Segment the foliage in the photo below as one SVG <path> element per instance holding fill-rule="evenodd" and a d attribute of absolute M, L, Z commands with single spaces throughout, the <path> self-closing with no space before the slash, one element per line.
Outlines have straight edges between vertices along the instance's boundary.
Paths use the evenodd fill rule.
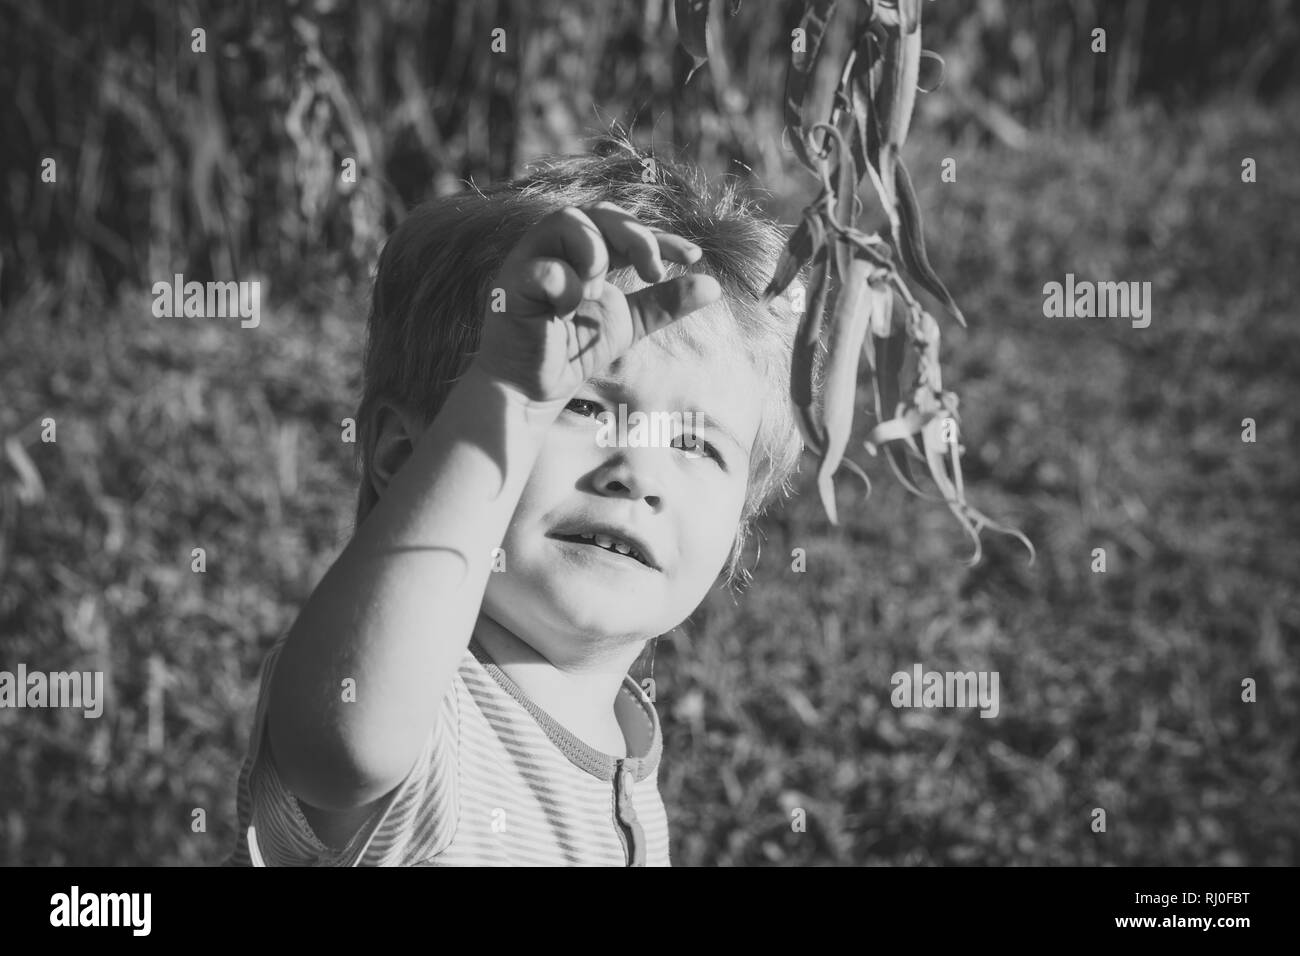
<path fill-rule="evenodd" d="M 968 189 L 917 176 L 918 203 L 945 208 L 931 248 L 974 321 L 947 374 L 970 396 L 968 472 L 996 508 L 1016 513 L 1042 548 L 1033 570 L 997 538 L 979 568 L 952 566 L 956 529 L 890 483 L 829 529 L 807 488 L 768 520 L 753 587 L 738 605 L 715 593 L 678 639 L 660 642 L 655 674 L 667 740 L 661 777 L 678 864 L 1290 864 L 1300 863 L 1300 689 L 1296 425 L 1290 385 L 1300 378 L 1291 259 L 1300 240 L 1293 162 L 1300 103 L 1271 113 L 1234 99 L 1180 118 L 1142 111 L 1094 135 L 1068 134 L 1031 152 L 956 146 L 913 133 L 913 170 L 934 170 L 955 155 Z M 46 669 L 103 666 L 111 703 L 96 722 L 65 711 L 0 711 L 0 863 L 187 864 L 218 862 L 233 844 L 235 776 L 247 743 L 260 660 L 287 627 L 350 533 L 356 476 L 337 423 L 355 407 L 364 288 L 335 287 L 324 307 L 286 304 L 265 313 L 259 336 L 214 322 L 153 321 L 146 292 L 131 289 L 93 316 L 60 315 L 56 291 L 39 285 L 8 308 L 0 333 L 0 433 L 19 441 L 44 482 L 41 499 L 18 503 L 13 470 L 0 471 L 0 643 L 4 660 Z M 1120 277 L 1152 276 L 1160 306 L 1150 328 L 1135 332 L 1091 322 L 1047 323 L 1040 314 L 1042 277 L 1073 269 Z M 888 706 L 889 675 L 918 661 L 936 669 L 999 669 L 1003 710 L 993 721 L 962 711 L 900 711 Z M 1240 183 L 1241 143 L 1248 143 L 1269 183 Z M 58 444 L 42 445 L 32 424 L 53 410 L 60 420 Z M 150 742 L 151 683 L 161 684 L 161 737 Z M 1089 550 L 1101 544 L 1113 555 L 1110 574 L 1089 573 Z M 771 203 L 797 209 L 807 196 L 795 183 Z M 208 573 L 190 573 L 190 547 L 207 545 Z M 1241 677 L 1259 678 L 1259 704 L 1240 702 Z M 1243 414 L 1260 421 L 1260 443 L 1241 444 Z M 1089 810 L 1108 807 L 1109 832 L 1090 832 Z M 791 548 L 808 550 L 808 573 L 790 573 Z M 808 833 L 791 832 L 792 809 L 808 811 Z M 191 831 L 193 809 L 207 808 L 207 832 Z M 983 316 L 998 316 L 996 333 L 977 330 Z"/>
<path fill-rule="evenodd" d="M 918 88 L 933 89 L 942 80 L 943 58 L 921 48 L 921 0 L 872 0 L 849 3 L 837 26 L 851 29 L 853 41 L 843 59 L 818 64 L 840 0 L 809 0 L 793 36 L 785 99 L 786 133 L 800 163 L 820 176 L 822 189 L 804 212 L 766 290 L 764 304 L 785 291 L 800 270 L 812 262 L 810 290 L 802 314 L 791 374 L 791 394 L 805 446 L 820 459 L 818 484 L 823 506 L 832 523 L 838 523 L 833 478 L 842 463 L 863 480 L 870 493 L 870 478 L 845 454 L 856 406 L 859 352 L 866 357 L 872 374 L 877 425 L 864 445 L 874 455 L 881 446 L 894 472 L 907 489 L 925 498 L 909 471 L 907 452 L 926 465 L 945 502 L 974 541 L 976 564 L 982 553 L 979 531 L 984 525 L 1018 537 L 1034 555 L 1033 546 L 1024 535 L 993 522 L 965 501 L 958 440 L 958 395 L 943 388 L 939 356 L 939 326 L 913 295 L 905 278 L 929 291 L 963 327 L 963 316 L 928 260 L 919 206 L 901 152 L 909 129 Z M 707 56 L 708 0 L 677 0 L 682 42 L 699 67 Z M 829 285 L 836 285 L 821 415 L 814 406 L 812 385 Z M 857 229 L 860 184 L 869 177 L 886 217 L 885 237 Z M 909 392 L 901 388 L 905 343 L 916 351 L 915 383 Z M 904 321 L 894 321 L 896 295 L 905 311 Z M 923 85 L 920 68 L 924 61 L 932 69 Z"/>
<path fill-rule="evenodd" d="M 26 2 L 0 0 L 0 98 L 12 107 L 1 112 L 0 304 L 9 305 L 38 281 L 54 291 L 68 310 L 105 304 L 119 286 L 146 286 L 179 271 L 196 280 L 264 277 L 281 300 L 328 296 L 330 277 L 345 274 L 364 282 L 377 243 L 415 202 L 459 189 L 463 180 L 499 180 L 546 152 L 575 152 L 588 134 L 617 118 L 641 140 L 667 139 L 711 172 L 752 173 L 760 184 L 781 183 L 792 158 L 782 147 L 784 73 L 771 65 L 787 61 L 804 0 L 749 5 L 727 20 L 725 42 L 712 42 L 710 60 L 685 84 L 693 58 L 678 49 L 669 0 L 444 0 L 435 4 L 388 0 L 309 0 L 280 4 L 153 0 Z M 929 43 L 946 61 L 948 78 L 941 96 L 920 98 L 918 125 L 942 129 L 949 138 L 1026 144 L 1029 129 L 1057 130 L 1099 121 L 1145 96 L 1184 108 L 1226 88 L 1248 96 L 1293 88 L 1300 65 L 1300 11 L 1284 0 L 1226 4 L 1208 0 L 1036 0 L 1022 11 L 1002 0 L 925 4 Z M 1109 28 L 1111 51 L 1103 62 L 1087 50 L 1089 29 L 1097 22 Z M 837 59 L 852 32 L 831 30 L 826 61 Z M 58 160 L 59 188 L 40 182 L 41 161 Z M 341 162 L 358 159 L 356 187 L 340 180 Z M 711 33 L 735 4 L 713 3 Z M 206 54 L 192 51 L 194 28 L 206 29 Z M 505 51 L 490 53 L 491 33 L 506 31 Z"/>

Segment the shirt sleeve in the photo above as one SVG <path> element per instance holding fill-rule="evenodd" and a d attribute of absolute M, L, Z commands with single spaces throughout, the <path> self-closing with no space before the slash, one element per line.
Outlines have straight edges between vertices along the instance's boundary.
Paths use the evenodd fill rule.
<path fill-rule="evenodd" d="M 267 737 L 266 720 L 271 676 L 287 637 L 274 644 L 262 666 L 258 699 L 248 753 L 240 772 L 237 791 L 238 834 L 235 850 L 224 864 L 236 866 L 305 866 L 408 865 L 437 855 L 451 843 L 459 816 L 458 779 L 459 700 L 464 692 L 462 676 L 457 672 L 413 768 L 397 788 L 387 795 L 346 846 L 332 849 L 318 839 L 304 815 L 296 797 L 280 780 Z"/>

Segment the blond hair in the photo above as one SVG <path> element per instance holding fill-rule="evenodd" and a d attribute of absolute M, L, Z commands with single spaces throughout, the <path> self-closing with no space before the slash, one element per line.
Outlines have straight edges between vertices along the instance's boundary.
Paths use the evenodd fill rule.
<path fill-rule="evenodd" d="M 605 200 L 620 206 L 649 227 L 680 235 L 701 247 L 704 256 L 689 271 L 707 272 L 721 284 L 727 324 L 692 322 L 699 312 L 654 333 L 659 343 L 670 351 L 688 348 L 701 355 L 723 353 L 748 360 L 768 384 L 750 465 L 746 499 L 727 571 L 727 585 L 734 588 L 739 572 L 748 584 L 749 572 L 740 568 L 740 556 L 758 521 L 777 498 L 789 496 L 803 446 L 789 400 L 789 370 L 797 322 L 784 296 L 763 309 L 759 300 L 786 239 L 780 227 L 761 216 L 730 179 L 715 194 L 698 170 L 638 149 L 620 135 L 601 139 L 590 154 L 539 161 L 524 178 L 427 202 L 412 212 L 388 240 L 379 261 L 367 326 L 362 397 L 356 418 L 360 435 L 356 452 L 361 473 L 355 522 L 358 527 L 379 499 L 370 477 L 377 409 L 386 401 L 396 403 L 431 422 L 478 349 L 488 284 L 515 243 L 534 223 L 557 209 Z M 623 287 L 635 273 L 630 268 L 610 271 L 608 279 Z M 670 277 L 689 270 L 668 262 Z"/>

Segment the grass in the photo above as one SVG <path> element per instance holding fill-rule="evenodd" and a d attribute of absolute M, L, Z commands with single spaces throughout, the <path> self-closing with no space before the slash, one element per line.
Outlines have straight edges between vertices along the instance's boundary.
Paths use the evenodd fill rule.
<path fill-rule="evenodd" d="M 1300 375 L 1292 261 L 1300 242 L 1294 159 L 1300 110 L 1227 103 L 1193 117 L 1130 116 L 1106 131 L 1010 153 L 910 143 L 907 156 L 927 219 L 932 258 L 968 317 L 969 331 L 943 323 L 945 383 L 962 397 L 967 493 L 974 506 L 1027 532 L 1039 550 L 1032 569 L 1016 541 L 986 533 L 984 563 L 968 569 L 969 543 L 944 507 L 912 498 L 860 446 L 870 420 L 858 421 L 852 453 L 875 479 L 870 499 L 850 478 L 840 483 L 841 528 L 826 525 L 808 459 L 798 494 L 771 516 L 751 589 L 736 602 L 716 592 L 676 637 L 659 641 L 655 671 L 667 745 L 661 776 L 677 864 L 1294 864 L 1300 860 L 1297 547 L 1297 425 L 1291 391 Z M 104 669 L 111 688 L 104 716 L 95 722 L 65 711 L 0 710 L 0 862 L 30 864 L 203 864 L 220 861 L 234 840 L 234 783 L 247 741 L 261 656 L 289 624 L 350 533 L 356 478 L 340 426 L 357 397 L 362 306 L 356 293 L 265 308 L 256 332 L 229 320 L 154 320 L 147 292 L 128 294 L 104 314 L 61 316 L 50 290 L 35 290 L 0 321 L 1 436 L 18 436 L 45 484 L 41 500 L 19 503 L 13 466 L 0 466 L 6 497 L 0 531 L 0 668 Z M 998 670 L 1002 712 L 986 721 L 972 711 L 893 709 L 889 676 L 917 662 L 932 670 Z M 1152 281 L 1153 323 L 1042 318 L 1042 285 L 1071 273 L 1096 280 Z M 939 182 L 941 157 L 957 159 L 958 183 Z M 1242 157 L 1257 159 L 1259 183 L 1240 183 Z M 40 443 L 39 420 L 56 418 L 58 443 Z M 1258 681 L 1258 703 L 1241 702 L 1241 678 Z M 207 573 L 191 573 L 191 548 L 206 548 Z M 777 208 L 789 222 L 805 197 L 793 193 Z M 1258 442 L 1241 442 L 1242 418 L 1257 421 Z M 790 571 L 794 547 L 807 550 L 807 573 Z M 1106 548 L 1107 573 L 1090 571 L 1096 547 Z M 1107 812 L 1106 833 L 1091 831 L 1095 807 Z M 806 810 L 807 832 L 791 830 L 794 809 Z"/>

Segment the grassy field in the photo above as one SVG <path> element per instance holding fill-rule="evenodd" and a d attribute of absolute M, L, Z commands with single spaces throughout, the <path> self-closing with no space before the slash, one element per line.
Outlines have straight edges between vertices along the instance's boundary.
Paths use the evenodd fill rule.
<path fill-rule="evenodd" d="M 771 517 L 749 594 L 714 594 L 675 639 L 659 641 L 655 670 L 667 744 L 661 778 L 678 864 L 1293 864 L 1300 862 L 1299 437 L 1294 399 L 1300 361 L 1295 309 L 1300 108 L 1228 104 L 1191 118 L 1134 115 L 1101 134 L 1038 142 L 1026 153 L 963 150 L 918 141 L 908 148 L 935 262 L 969 318 L 969 331 L 944 323 L 945 383 L 962 397 L 967 493 L 975 507 L 1028 533 L 1039 551 L 1032 569 L 1017 542 L 986 532 L 984 563 L 968 569 L 969 542 L 944 507 L 912 498 L 854 442 L 876 485 L 870 499 L 849 479 L 840 486 L 841 528 L 826 525 L 806 460 L 799 494 Z M 111 689 L 102 719 L 62 711 L 0 710 L 0 863 L 197 864 L 219 862 L 234 840 L 234 783 L 251 721 L 258 665 L 347 539 L 357 480 L 338 425 L 356 406 L 364 292 L 306 296 L 264 287 L 262 328 L 243 331 L 236 320 L 154 320 L 146 291 L 126 296 L 104 313 L 60 316 L 52 291 L 34 292 L 0 319 L 0 435 L 18 438 L 45 483 L 41 500 L 17 502 L 17 470 L 0 464 L 7 490 L 0 540 L 0 669 L 104 669 Z M 919 662 L 931 670 L 997 670 L 1002 706 L 995 720 L 962 710 L 894 710 L 889 675 Z M 1152 325 L 1136 330 L 1125 320 L 1043 318 L 1043 283 L 1078 278 L 1152 282 Z M 773 206 L 788 223 L 804 197 L 794 192 Z M 958 182 L 939 182 L 939 160 L 956 158 Z M 57 443 L 38 440 L 43 417 L 57 419 Z M 1241 160 L 1255 158 L 1259 182 L 1241 183 Z M 807 549 L 807 573 L 790 571 L 793 547 Z M 206 549 L 207 573 L 190 572 L 193 547 Z M 1258 682 L 1258 702 L 1240 701 L 1244 677 Z M 1089 570 L 1096 547 L 1106 548 L 1107 573 Z M 1244 417 L 1257 421 L 1258 442 L 1242 443 Z M 1106 833 L 1090 829 L 1095 807 L 1107 810 Z M 806 833 L 790 827 L 796 807 L 807 811 Z"/>

